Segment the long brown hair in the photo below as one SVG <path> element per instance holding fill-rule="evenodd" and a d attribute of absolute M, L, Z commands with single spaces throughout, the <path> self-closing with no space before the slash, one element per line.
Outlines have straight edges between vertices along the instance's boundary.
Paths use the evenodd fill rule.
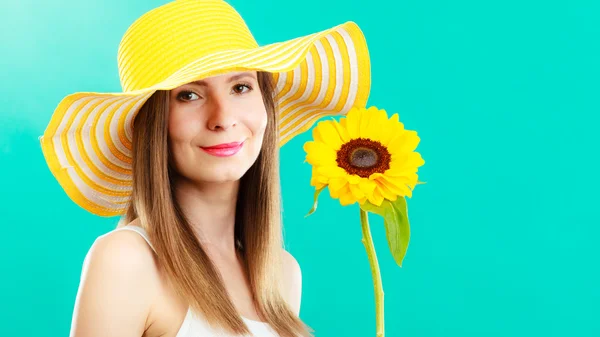
<path fill-rule="evenodd" d="M 175 200 L 173 178 L 176 173 L 169 164 L 168 137 L 169 91 L 156 91 L 143 105 L 135 118 L 133 126 L 132 149 L 133 189 L 132 198 L 123 223 L 128 223 L 138 218 L 150 237 L 156 251 L 158 261 L 174 288 L 181 297 L 186 299 L 193 310 L 202 314 L 213 327 L 222 329 L 234 335 L 241 335 L 250 333 L 229 297 L 220 274 L 202 246 Z M 312 329 L 300 320 L 288 306 L 281 294 L 283 244 L 281 223 L 280 200 L 278 128 L 278 117 L 272 73 L 258 72 L 258 81 L 268 116 L 268 120 L 261 151 L 256 161 L 241 179 L 236 208 L 234 238 L 239 245 L 239 255 L 243 263 L 258 312 L 281 337 L 312 336 Z"/>

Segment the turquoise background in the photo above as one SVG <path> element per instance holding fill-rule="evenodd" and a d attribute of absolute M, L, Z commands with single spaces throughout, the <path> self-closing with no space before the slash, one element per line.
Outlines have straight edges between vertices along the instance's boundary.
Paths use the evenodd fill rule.
<path fill-rule="evenodd" d="M 408 201 L 412 236 L 402 269 L 393 262 L 380 218 L 370 217 L 385 290 L 386 336 L 600 336 L 600 293 L 598 191 L 600 187 L 598 146 L 600 55 L 600 7 L 596 1 L 320 1 L 234 1 L 230 3 L 242 14 L 260 44 L 267 44 L 322 30 L 351 19 L 359 24 L 367 37 L 372 60 L 372 92 L 368 103 L 399 114 L 407 129 L 417 130 L 422 140 L 418 148 L 427 163 L 418 171 L 423 182 Z M 44 1 L 19 0 L 0 3 L 0 176 L 2 234 L 0 238 L 0 318 L 3 336 L 67 336 L 84 255 L 96 237 L 114 228 L 117 218 L 98 218 L 75 205 L 60 188 L 45 164 L 38 140 L 62 96 L 78 91 L 120 92 L 116 59 L 118 44 L 127 27 L 140 15 L 165 1 L 78 0 Z M 311 138 L 305 133 L 282 147 L 282 177 L 286 245 L 302 266 L 304 284 L 301 317 L 316 330 L 316 336 L 374 336 L 375 321 L 372 280 L 361 237 L 358 206 L 342 207 L 325 192 L 314 216 L 303 218 L 311 205 L 310 166 L 304 162 L 303 143 Z"/>

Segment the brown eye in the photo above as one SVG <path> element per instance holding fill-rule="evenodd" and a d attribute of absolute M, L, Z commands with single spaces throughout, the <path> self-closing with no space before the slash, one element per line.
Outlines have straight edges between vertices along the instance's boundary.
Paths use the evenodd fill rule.
<path fill-rule="evenodd" d="M 239 94 L 241 94 L 252 90 L 251 86 L 250 85 L 241 83 L 242 84 L 236 84 L 234 87 L 234 91 Z M 244 89 L 247 89 L 245 92 Z"/>
<path fill-rule="evenodd" d="M 177 97 L 180 100 L 185 101 L 189 101 L 199 99 L 199 96 L 196 94 L 190 91 L 183 91 L 179 93 Z M 196 98 L 193 97 L 195 96 Z"/>

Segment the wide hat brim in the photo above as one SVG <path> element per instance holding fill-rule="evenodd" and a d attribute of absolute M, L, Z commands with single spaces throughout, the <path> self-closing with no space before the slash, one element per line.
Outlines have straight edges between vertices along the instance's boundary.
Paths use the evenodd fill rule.
<path fill-rule="evenodd" d="M 154 86 L 136 91 L 113 93 L 81 92 L 66 96 L 57 106 L 44 133 L 40 138 L 43 154 L 52 173 L 71 199 L 84 209 L 101 216 L 114 216 L 123 214 L 128 205 L 132 191 L 131 166 L 131 151 L 132 121 L 142 105 L 156 90 L 168 90 L 196 80 L 228 72 L 254 70 L 274 73 L 279 111 L 279 142 L 281 146 L 297 135 L 310 129 L 317 119 L 325 116 L 346 114 L 353 106 L 365 107 L 370 89 L 370 62 L 366 41 L 359 27 L 354 22 L 347 22 L 335 27 L 313 34 L 283 42 L 275 43 L 251 49 L 222 51 L 197 59 Z"/>

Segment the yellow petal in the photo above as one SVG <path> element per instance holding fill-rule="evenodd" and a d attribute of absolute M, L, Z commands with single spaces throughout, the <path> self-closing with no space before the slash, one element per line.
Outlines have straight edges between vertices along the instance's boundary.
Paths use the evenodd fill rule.
<path fill-rule="evenodd" d="M 340 197 L 339 196 L 338 192 L 345 188 L 348 183 L 348 181 L 344 178 L 331 178 L 329 181 L 329 187 L 330 191 L 335 192 L 336 192 L 336 196 L 331 195 L 333 196 L 332 197 L 336 198 Z"/>
<path fill-rule="evenodd" d="M 339 134 L 332 121 L 320 121 L 313 131 L 313 136 L 315 140 L 324 143 L 332 149 L 336 151 L 341 147 L 342 141 Z"/>
<path fill-rule="evenodd" d="M 376 190 L 379 191 L 384 198 L 393 201 L 395 201 L 397 197 L 397 195 L 390 190 L 383 182 L 375 181 L 377 186 Z"/>
<path fill-rule="evenodd" d="M 375 139 L 370 138 L 370 132 L 369 134 L 371 124 L 376 124 L 376 120 L 373 118 L 373 114 L 376 109 L 377 108 L 372 107 L 368 109 L 361 109 L 359 110 L 360 114 L 359 135 L 360 137 L 364 138 L 368 138 L 373 140 Z"/>
<path fill-rule="evenodd" d="M 365 195 L 358 185 L 349 184 L 349 187 L 350 191 L 352 194 L 357 200 L 365 197 Z"/>
<path fill-rule="evenodd" d="M 404 125 L 403 123 L 399 121 L 399 115 L 398 113 L 394 113 L 388 120 L 389 125 L 398 131 L 400 134 L 403 130 L 404 132 Z"/>
<path fill-rule="evenodd" d="M 311 184 L 310 185 L 315 187 L 316 189 L 320 189 L 328 185 L 326 184 L 324 184 L 319 182 L 315 180 L 311 180 Z"/>
<path fill-rule="evenodd" d="M 404 196 L 412 197 L 412 189 L 408 184 L 404 183 L 401 186 L 401 187 L 404 192 Z"/>
<path fill-rule="evenodd" d="M 359 183 L 362 178 L 359 176 L 355 174 L 351 174 L 353 175 L 348 175 L 347 179 L 350 184 L 355 184 L 355 185 Z"/>
<path fill-rule="evenodd" d="M 398 172 L 412 173 L 416 172 L 418 168 L 416 167 L 410 167 L 406 165 L 406 159 L 407 157 L 405 153 L 404 155 L 393 154 L 392 159 L 390 163 L 390 168 L 386 173 L 387 175 L 388 171 L 392 172 L 400 173 Z M 397 174 L 392 174 L 395 175 L 399 175 Z"/>
<path fill-rule="evenodd" d="M 370 203 L 376 206 L 381 206 L 382 202 L 383 202 L 384 198 L 382 194 L 379 189 L 375 188 L 372 194 L 369 195 L 368 199 Z"/>
<path fill-rule="evenodd" d="M 376 123 L 383 124 L 388 123 L 388 115 L 385 109 L 373 109 L 372 112 L 372 117 L 378 122 Z"/>
<path fill-rule="evenodd" d="M 376 184 L 372 181 L 364 178 L 360 180 L 358 185 L 361 190 L 367 195 L 371 195 L 376 187 Z"/>
<path fill-rule="evenodd" d="M 347 175 L 347 174 L 345 170 L 333 164 L 334 165 L 318 166 L 317 171 L 320 175 L 324 175 L 331 178 L 340 177 L 344 177 L 344 179 Z"/>
<path fill-rule="evenodd" d="M 409 152 L 407 156 L 406 161 L 406 165 L 412 167 L 418 167 L 423 166 L 425 162 L 422 157 L 420 153 L 416 152 Z"/>
<path fill-rule="evenodd" d="M 318 188 L 323 187 L 323 186 L 328 184 L 329 180 L 330 179 L 326 176 L 319 174 L 316 168 L 314 167 L 313 167 L 311 179 L 311 185 L 316 187 Z"/>
<path fill-rule="evenodd" d="M 413 152 L 410 154 L 411 158 L 411 162 L 415 165 L 419 167 L 425 164 L 425 162 L 420 153 L 418 152 Z"/>
<path fill-rule="evenodd" d="M 306 161 L 313 165 L 328 165 L 335 164 L 337 155 L 336 152 L 324 144 L 320 142 L 314 141 L 309 141 L 304 144 L 303 149 L 307 153 L 306 157 Z"/>
<path fill-rule="evenodd" d="M 370 115 L 368 116 L 374 115 L 377 111 L 381 111 L 375 106 L 371 106 L 369 107 L 367 109 L 367 107 L 359 109 L 363 115 Z"/>
<path fill-rule="evenodd" d="M 405 182 L 405 184 L 407 187 L 411 192 L 414 191 L 415 186 L 417 185 L 417 181 L 411 181 L 409 182 Z"/>
<path fill-rule="evenodd" d="M 333 189 L 331 184 L 329 184 L 328 187 L 329 193 L 331 197 L 331 198 L 338 199 L 340 196 L 340 191 L 341 193 L 342 189 Z"/>
<path fill-rule="evenodd" d="M 357 201 L 350 192 L 349 190 L 345 193 L 341 194 L 339 199 L 342 206 L 346 206 L 354 203 Z"/>
<path fill-rule="evenodd" d="M 390 142 L 389 146 L 390 150 L 395 153 L 410 152 L 415 150 L 420 141 L 420 139 L 415 131 L 411 130 L 404 130 L 401 134 L 397 136 Z"/>
<path fill-rule="evenodd" d="M 406 131 L 402 131 L 398 133 L 391 134 L 388 142 L 387 145 L 388 150 L 392 155 L 401 153 L 403 138 L 403 133 Z"/>
<path fill-rule="evenodd" d="M 361 112 L 358 107 L 353 107 L 348 113 L 343 123 L 345 124 L 349 136 L 353 139 L 359 138 L 360 136 L 359 127 L 361 123 Z"/>
<path fill-rule="evenodd" d="M 344 131 L 345 129 L 348 136 L 348 137 L 352 138 L 348 130 L 347 123 L 347 117 L 342 117 L 344 118 L 340 118 L 338 122 L 342 129 L 343 127 Z"/>
<path fill-rule="evenodd" d="M 402 180 L 397 178 L 386 176 L 385 174 L 381 174 L 376 180 L 378 183 L 382 183 L 387 189 L 396 195 L 401 196 L 407 195 L 411 190 L 406 186 Z"/>
<path fill-rule="evenodd" d="M 416 171 L 418 167 L 423 166 L 425 162 L 421 157 L 420 153 L 416 152 L 410 152 L 408 153 L 399 153 L 393 154 L 391 159 L 390 168 L 396 170 L 400 170 L 414 172 Z"/>
<path fill-rule="evenodd" d="M 333 125 L 336 129 L 340 137 L 342 142 L 345 143 L 349 142 L 351 139 L 349 135 L 348 131 L 345 126 L 340 122 L 333 120 L 332 123 Z"/>
<path fill-rule="evenodd" d="M 394 170 L 390 169 L 385 172 L 385 175 L 394 178 L 403 179 L 403 181 L 408 182 L 415 182 L 418 180 L 418 176 L 416 172 L 403 171 L 399 170 Z"/>
<path fill-rule="evenodd" d="M 329 191 L 331 198 L 335 199 L 339 199 L 342 204 L 343 204 L 342 200 L 348 204 L 348 203 L 352 203 L 354 198 L 353 198 L 348 186 L 347 182 L 344 183 L 347 183 L 340 188 L 338 189 L 332 189 L 330 184 L 329 187 Z"/>
<path fill-rule="evenodd" d="M 382 136 L 389 133 L 390 131 L 386 126 L 387 119 L 387 115 L 385 110 L 379 110 L 373 107 L 368 109 L 366 114 L 368 122 L 363 121 L 364 125 L 361 129 L 361 135 L 365 138 L 375 141 L 381 142 Z"/>
<path fill-rule="evenodd" d="M 394 114 L 387 120 L 383 128 L 387 132 L 382 132 L 380 136 L 380 141 L 386 146 L 388 146 L 391 140 L 392 140 L 399 135 L 403 133 L 404 129 L 404 125 L 399 122 L 399 118 L 398 114 Z"/>

